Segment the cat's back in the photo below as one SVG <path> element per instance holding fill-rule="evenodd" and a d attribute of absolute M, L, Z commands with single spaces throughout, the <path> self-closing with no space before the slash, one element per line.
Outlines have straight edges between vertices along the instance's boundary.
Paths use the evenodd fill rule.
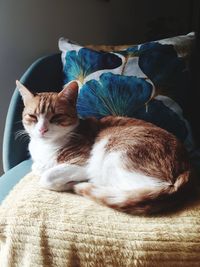
<path fill-rule="evenodd" d="M 153 124 L 140 120 L 130 118 L 118 117 L 107 117 L 100 120 L 101 129 L 95 143 L 101 148 L 103 147 L 104 153 L 120 153 L 122 161 L 127 157 L 132 162 L 131 165 L 133 169 L 137 169 L 141 172 L 147 175 L 158 177 L 160 178 L 169 176 L 169 171 L 165 171 L 169 169 L 175 176 L 189 168 L 188 154 L 182 143 L 172 134 L 163 129 Z M 160 170 L 160 175 L 157 174 L 157 170 Z"/>
<path fill-rule="evenodd" d="M 161 154 L 163 158 L 170 154 L 170 157 L 175 159 L 178 155 L 185 159 L 188 157 L 187 153 L 183 145 L 174 135 L 159 127 L 151 123 L 136 119 L 123 117 L 115 117 L 109 116 L 100 120 L 101 129 L 98 136 L 96 141 L 107 140 L 106 147 L 108 151 L 117 151 L 115 150 L 129 151 L 133 152 L 137 155 L 142 153 L 143 156 L 148 154 L 157 155 L 158 159 Z"/>
<path fill-rule="evenodd" d="M 176 137 L 170 133 L 163 129 L 151 123 L 141 120 L 132 118 L 108 116 L 103 118 L 99 121 L 100 125 L 100 129 L 99 138 L 102 138 L 108 136 L 113 138 L 117 137 L 118 141 L 121 140 L 137 140 L 135 139 L 146 141 L 144 140 L 149 140 L 149 138 L 151 138 L 159 140 L 165 138 L 169 139 L 176 140 Z"/>

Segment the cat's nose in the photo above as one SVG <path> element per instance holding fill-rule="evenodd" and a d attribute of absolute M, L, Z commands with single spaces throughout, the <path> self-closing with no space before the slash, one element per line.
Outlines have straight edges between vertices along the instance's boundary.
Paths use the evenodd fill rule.
<path fill-rule="evenodd" d="M 47 127 L 41 127 L 39 130 L 39 131 L 43 136 L 44 134 L 45 133 L 49 130 L 48 129 Z"/>

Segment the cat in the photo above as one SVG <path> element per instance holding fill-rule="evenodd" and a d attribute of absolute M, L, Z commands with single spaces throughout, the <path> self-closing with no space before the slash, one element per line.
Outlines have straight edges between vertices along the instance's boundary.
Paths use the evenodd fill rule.
<path fill-rule="evenodd" d="M 17 80 L 17 86 L 22 97 L 24 105 L 22 120 L 24 127 L 30 138 L 29 149 L 33 162 L 32 169 L 40 178 L 40 185 L 44 188 L 57 191 L 66 191 L 73 190 L 78 194 L 85 196 L 115 209 L 135 214 L 149 214 L 167 210 L 179 203 L 188 195 L 192 187 L 192 171 L 186 150 L 179 140 L 172 134 L 148 122 L 132 118 L 109 116 L 98 120 L 94 118 L 80 119 L 77 114 L 76 105 L 78 94 L 78 85 L 76 81 L 69 82 L 60 93 L 46 92 L 33 94 Z"/>

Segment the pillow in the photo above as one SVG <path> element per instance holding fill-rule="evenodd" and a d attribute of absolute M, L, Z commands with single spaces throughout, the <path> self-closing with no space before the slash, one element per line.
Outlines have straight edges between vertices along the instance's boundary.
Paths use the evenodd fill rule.
<path fill-rule="evenodd" d="M 189 90 L 190 75 L 188 66 L 193 44 L 195 39 L 193 32 L 189 34 L 127 47 L 120 46 L 112 50 L 108 47 L 109 52 L 105 50 L 107 47 L 103 46 L 104 51 L 97 51 L 98 47 L 84 47 L 63 38 L 59 39 L 59 47 L 62 52 L 62 59 L 64 75 L 64 83 L 68 83 L 72 80 L 76 80 L 80 83 L 80 88 L 77 106 L 79 116 L 83 118 L 93 116 L 100 118 L 109 115 L 133 117 L 151 122 L 175 134 L 180 140 L 184 142 L 186 147 L 189 151 L 193 150 L 193 142 L 191 130 L 189 124 L 185 118 L 184 110 L 186 108 Z"/>

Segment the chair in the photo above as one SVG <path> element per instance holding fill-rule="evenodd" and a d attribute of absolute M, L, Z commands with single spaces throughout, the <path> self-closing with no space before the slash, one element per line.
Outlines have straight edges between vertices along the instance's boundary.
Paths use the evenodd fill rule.
<path fill-rule="evenodd" d="M 22 129 L 21 116 L 23 105 L 20 95 L 16 89 L 11 100 L 6 121 L 3 146 L 3 165 L 5 173 L 0 179 L 0 203 L 16 183 L 18 184 L 7 199 L 1 204 L 0 221 L 0 257 L 2 266 L 10 266 L 16 258 L 20 262 L 15 262 L 16 266 L 61 266 L 134 266 L 185 266 L 199 266 L 200 261 L 199 234 L 200 201 L 193 203 L 189 208 L 185 207 L 176 213 L 153 217 L 130 216 L 102 206 L 76 195 L 55 192 L 41 189 L 38 184 L 38 177 L 28 175 L 23 178 L 30 170 L 31 162 L 27 149 L 27 142 L 15 137 L 17 131 Z M 33 63 L 20 80 L 26 86 L 33 91 L 54 91 L 62 89 L 62 67 L 60 54 L 54 54 L 40 59 Z M 17 182 L 22 178 L 21 183 Z"/>
<path fill-rule="evenodd" d="M 21 116 L 23 108 L 23 104 L 21 98 L 17 89 L 15 89 L 10 104 L 7 115 L 4 134 L 3 143 L 3 166 L 5 174 L 0 178 L 0 203 L 12 188 L 24 175 L 30 171 L 31 165 L 32 163 L 28 153 L 27 146 L 27 141 L 23 140 L 20 138 L 16 138 L 16 133 L 23 128 L 21 120 Z M 20 81 L 34 92 L 37 90 L 37 92 L 44 91 L 54 91 L 62 89 L 62 66 L 60 54 L 54 54 L 47 56 L 43 57 L 35 61 L 28 69 L 21 78 Z"/>

